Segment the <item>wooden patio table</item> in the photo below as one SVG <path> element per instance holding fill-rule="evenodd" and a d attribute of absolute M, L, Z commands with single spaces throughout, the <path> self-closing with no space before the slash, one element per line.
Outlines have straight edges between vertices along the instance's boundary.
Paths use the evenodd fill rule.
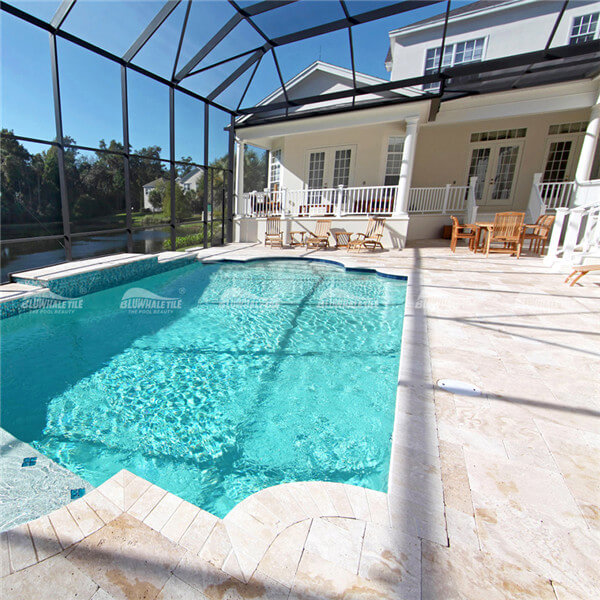
<path fill-rule="evenodd" d="M 305 241 L 304 238 L 307 232 L 305 231 L 290 231 L 290 247 L 294 247 L 301 246 L 305 245 Z M 300 236 L 300 239 L 299 239 L 295 236 Z"/>
<path fill-rule="evenodd" d="M 480 249 L 480 241 L 483 242 L 481 239 L 481 234 L 484 230 L 488 236 L 494 225 L 494 221 L 490 222 L 475 222 L 476 233 L 475 236 L 474 248 L 473 250 L 475 254 L 481 249 L 483 252 L 482 243 Z"/>

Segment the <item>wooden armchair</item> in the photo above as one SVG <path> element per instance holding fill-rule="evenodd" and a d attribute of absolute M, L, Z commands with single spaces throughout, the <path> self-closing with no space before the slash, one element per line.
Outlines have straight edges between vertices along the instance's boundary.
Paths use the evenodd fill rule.
<path fill-rule="evenodd" d="M 501 252 L 515 254 L 519 258 L 522 249 L 525 213 L 521 212 L 504 212 L 495 214 L 494 223 L 487 236 L 486 245 L 486 257 L 492 252 Z M 500 248 L 492 248 L 491 243 L 499 243 L 504 246 Z"/>
<path fill-rule="evenodd" d="M 459 221 L 455 216 L 451 216 L 452 222 L 452 232 L 450 248 L 452 252 L 455 252 L 458 239 L 469 239 L 469 249 L 472 251 L 474 247 L 475 239 L 475 226 L 471 224 L 460 225 Z"/>
<path fill-rule="evenodd" d="M 543 254 L 547 242 L 555 220 L 555 215 L 548 215 L 546 214 L 539 217 L 535 224 L 531 225 L 525 225 L 523 240 L 530 239 L 529 249 L 538 254 Z M 531 228 L 531 232 L 526 231 Z"/>
<path fill-rule="evenodd" d="M 329 237 L 331 226 L 331 220 L 321 220 L 317 221 L 314 233 L 310 232 L 305 242 L 307 248 L 314 247 L 329 247 Z"/>
<path fill-rule="evenodd" d="M 358 236 L 357 239 L 353 239 L 349 240 L 347 249 L 348 251 L 366 249 L 373 250 L 378 247 L 383 250 L 381 239 L 382 238 L 385 224 L 385 219 L 379 218 L 369 218 L 369 219 L 365 233 L 352 234 Z"/>
<path fill-rule="evenodd" d="M 283 248 L 283 235 L 281 229 L 281 217 L 268 217 L 266 224 L 265 243 L 264 241 L 265 246 L 278 247 Z"/>

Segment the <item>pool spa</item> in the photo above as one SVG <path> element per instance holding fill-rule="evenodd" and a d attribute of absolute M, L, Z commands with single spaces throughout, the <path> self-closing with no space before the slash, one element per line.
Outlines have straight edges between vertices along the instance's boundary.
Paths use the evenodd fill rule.
<path fill-rule="evenodd" d="M 292 260 L 263 260 L 244 263 L 195 263 L 97 292 L 57 306 L 40 304 L 37 308 L 2 320 L 2 426 L 16 437 L 96 487 L 124 468 L 222 518 L 242 499 L 264 488 L 285 482 L 313 480 L 343 482 L 386 492 L 388 475 L 407 280 L 347 269 L 323 262 Z"/>

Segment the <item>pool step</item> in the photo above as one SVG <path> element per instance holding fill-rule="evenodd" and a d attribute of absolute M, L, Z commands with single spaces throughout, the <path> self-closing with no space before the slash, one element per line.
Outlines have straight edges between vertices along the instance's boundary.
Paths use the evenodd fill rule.
<path fill-rule="evenodd" d="M 33 291 L 39 290 L 39 286 L 32 285 L 24 283 L 9 283 L 0 286 L 0 301 L 11 300 L 22 297 L 29 294 Z"/>

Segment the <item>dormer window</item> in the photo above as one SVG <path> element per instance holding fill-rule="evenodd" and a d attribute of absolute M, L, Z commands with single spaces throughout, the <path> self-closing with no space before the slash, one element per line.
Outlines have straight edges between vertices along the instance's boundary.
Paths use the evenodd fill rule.
<path fill-rule="evenodd" d="M 583 43 L 593 41 L 598 36 L 598 26 L 600 14 L 599 12 L 580 16 L 574 18 L 569 41 L 570 45 Z"/>
<path fill-rule="evenodd" d="M 485 42 L 485 38 L 479 38 L 445 45 L 442 67 L 450 67 L 462 64 L 481 61 L 483 57 Z M 427 75 L 437 73 L 439 68 L 441 52 L 441 47 L 429 48 L 426 53 L 425 67 L 424 74 Z M 423 91 L 437 91 L 439 88 L 439 83 L 423 84 Z"/>

